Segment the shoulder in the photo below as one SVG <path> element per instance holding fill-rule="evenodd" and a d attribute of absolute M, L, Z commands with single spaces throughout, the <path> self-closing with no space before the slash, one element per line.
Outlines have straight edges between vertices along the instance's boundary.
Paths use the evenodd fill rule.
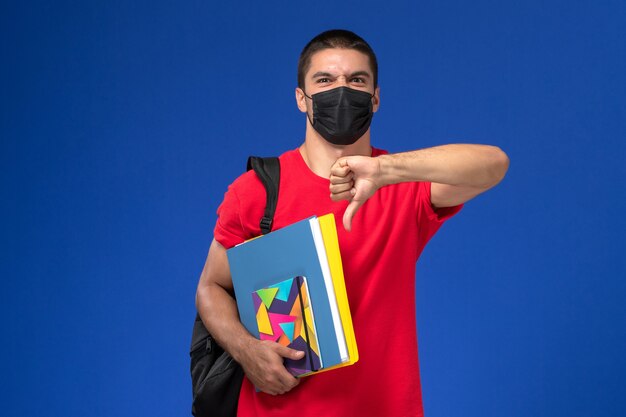
<path fill-rule="evenodd" d="M 246 199 L 250 197 L 254 198 L 260 193 L 264 193 L 262 183 L 254 171 L 250 170 L 242 174 L 238 177 L 229 185 L 225 195 L 226 198 L 230 193 L 239 200 Z"/>
<path fill-rule="evenodd" d="M 262 182 L 254 171 L 250 170 L 243 173 L 230 184 L 217 211 L 218 218 L 214 232 L 214 236 L 224 247 L 228 248 L 260 234 L 259 220 L 262 218 L 266 203 L 266 192 Z M 288 151 L 279 156 L 282 171 L 283 165 L 289 165 L 293 157 L 293 151 Z"/>
<path fill-rule="evenodd" d="M 256 197 L 260 194 L 265 195 L 265 190 L 262 183 L 259 178 L 253 170 L 250 170 L 243 173 L 230 184 L 227 192 L 234 192 L 239 198 Z M 295 153 L 299 151 L 295 150 L 290 150 L 285 152 L 278 157 L 281 167 L 287 166 L 287 167 L 294 163 L 296 157 Z"/>

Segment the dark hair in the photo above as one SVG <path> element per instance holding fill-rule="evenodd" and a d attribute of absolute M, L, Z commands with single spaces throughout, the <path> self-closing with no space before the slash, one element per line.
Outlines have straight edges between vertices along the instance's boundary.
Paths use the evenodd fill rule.
<path fill-rule="evenodd" d="M 304 89 L 304 82 L 305 76 L 310 67 L 311 58 L 315 53 L 325 49 L 339 48 L 356 50 L 363 53 L 368 56 L 373 75 L 375 88 L 378 84 L 378 66 L 376 57 L 374 52 L 368 43 L 363 38 L 348 30 L 335 29 L 323 32 L 316 36 L 305 46 L 300 55 L 298 63 L 298 71 L 297 76 L 299 88 Z"/>

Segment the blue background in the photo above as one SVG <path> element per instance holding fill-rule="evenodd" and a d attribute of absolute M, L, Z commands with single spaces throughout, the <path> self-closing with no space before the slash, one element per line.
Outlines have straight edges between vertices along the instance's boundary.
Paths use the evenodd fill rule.
<path fill-rule="evenodd" d="M 512 159 L 508 175 L 497 188 L 469 203 L 430 243 L 417 266 L 417 308 L 424 403 L 427 416 L 626 416 L 626 267 L 625 262 L 626 6 L 623 1 L 543 1 L 287 2 L 169 2 L 154 0 L 91 2 L 2 2 L 0 15 L 1 57 L 0 160 L 1 316 L 0 414 L 7 416 L 185 416 L 190 414 L 189 344 L 196 286 L 212 236 L 215 212 L 228 184 L 243 171 L 248 154 L 276 155 L 303 142 L 305 119 L 294 103 L 297 57 L 305 43 L 322 30 L 338 27 L 354 30 L 370 42 L 380 58 L 381 108 L 373 121 L 373 143 L 394 152 L 454 142 L 490 143 L 502 147 Z"/>

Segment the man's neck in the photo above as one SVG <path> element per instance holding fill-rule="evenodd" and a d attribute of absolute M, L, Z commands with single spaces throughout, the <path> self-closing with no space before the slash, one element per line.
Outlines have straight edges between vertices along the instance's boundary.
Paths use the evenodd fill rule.
<path fill-rule="evenodd" d="M 309 125 L 306 134 L 305 141 L 299 148 L 301 154 L 306 164 L 316 175 L 326 178 L 330 178 L 330 170 L 333 164 L 340 158 L 346 156 L 360 155 L 365 156 L 371 156 L 372 150 L 370 143 L 370 134 L 369 130 L 358 141 L 351 145 L 341 146 L 332 145 L 322 137 Z"/>

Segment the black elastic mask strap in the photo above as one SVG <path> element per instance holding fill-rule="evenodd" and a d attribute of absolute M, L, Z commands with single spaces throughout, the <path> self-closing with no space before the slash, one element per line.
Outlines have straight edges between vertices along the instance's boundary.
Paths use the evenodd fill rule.
<path fill-rule="evenodd" d="M 301 90 L 306 98 L 309 98 L 312 102 L 313 100 L 312 96 L 308 96 L 304 91 L 305 90 L 301 88 Z M 306 113 L 307 118 L 312 126 L 313 126 L 313 122 L 309 116 L 309 114 L 307 110 Z"/>

